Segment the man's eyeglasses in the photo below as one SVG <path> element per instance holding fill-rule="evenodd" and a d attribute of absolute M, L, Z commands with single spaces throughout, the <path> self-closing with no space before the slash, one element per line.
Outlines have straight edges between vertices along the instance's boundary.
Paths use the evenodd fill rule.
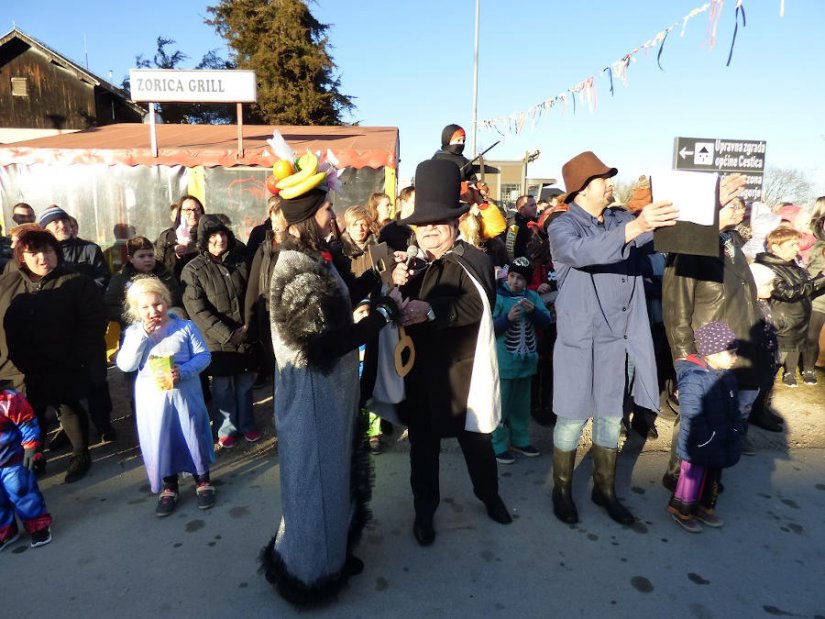
<path fill-rule="evenodd" d="M 200 213 L 200 209 L 194 208 L 184 208 L 186 209 L 181 209 L 181 212 L 186 213 Z"/>

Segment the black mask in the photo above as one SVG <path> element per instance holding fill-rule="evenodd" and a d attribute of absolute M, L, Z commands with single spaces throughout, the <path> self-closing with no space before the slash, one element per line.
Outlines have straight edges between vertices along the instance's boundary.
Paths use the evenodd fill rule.
<path fill-rule="evenodd" d="M 445 147 L 445 150 L 450 153 L 456 155 L 461 155 L 465 147 L 465 144 L 450 144 Z"/>

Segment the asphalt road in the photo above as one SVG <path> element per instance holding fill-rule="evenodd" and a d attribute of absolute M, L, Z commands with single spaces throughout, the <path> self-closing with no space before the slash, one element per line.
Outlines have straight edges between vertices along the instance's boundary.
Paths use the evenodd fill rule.
<path fill-rule="evenodd" d="M 620 527 L 589 500 L 590 457 L 582 451 L 574 480 L 574 494 L 582 521 L 578 526 L 563 525 L 551 515 L 550 454 L 500 467 L 501 493 L 516 520 L 506 527 L 489 520 L 473 495 L 460 452 L 448 441 L 442 457 L 442 503 L 436 517 L 437 539 L 432 547 L 420 548 L 413 539 L 408 454 L 401 446 L 375 458 L 374 518 L 357 552 L 367 566 L 331 605 L 301 614 L 328 617 L 604 617 L 825 617 L 823 553 L 825 549 L 825 449 L 762 449 L 726 473 L 717 513 L 727 521 L 724 528 L 691 535 L 674 524 L 665 510 L 669 495 L 660 485 L 666 454 L 630 440 L 620 457 L 618 491 L 639 520 L 633 527 Z M 42 487 L 55 519 L 52 544 L 31 550 L 25 537 L 0 554 L 0 572 L 3 576 L 2 615 L 8 617 L 278 617 L 296 614 L 257 572 L 256 554 L 274 532 L 280 515 L 277 455 L 272 440 L 254 449 L 239 448 L 221 455 L 213 472 L 219 503 L 210 511 L 198 511 L 191 482 L 184 482 L 181 502 L 172 517 L 157 520 L 137 448 L 102 446 L 92 451 L 96 462 L 87 478 L 70 486 L 61 483 L 66 457 L 53 459 Z"/>

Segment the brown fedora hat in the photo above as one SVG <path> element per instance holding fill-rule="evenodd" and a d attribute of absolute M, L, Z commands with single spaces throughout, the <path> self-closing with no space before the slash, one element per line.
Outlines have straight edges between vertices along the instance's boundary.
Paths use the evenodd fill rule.
<path fill-rule="evenodd" d="M 591 151 L 585 151 L 574 157 L 562 166 L 562 173 L 566 189 L 568 193 L 564 200 L 567 204 L 572 201 L 577 193 L 584 189 L 591 180 L 598 177 L 607 178 L 615 176 L 618 172 L 616 168 L 609 168 Z"/>

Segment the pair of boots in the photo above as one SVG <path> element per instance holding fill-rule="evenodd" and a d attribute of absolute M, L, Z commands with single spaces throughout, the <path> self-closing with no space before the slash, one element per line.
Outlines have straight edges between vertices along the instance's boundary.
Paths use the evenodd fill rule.
<path fill-rule="evenodd" d="M 619 501 L 615 495 L 614 484 L 618 449 L 605 448 L 594 444 L 591 449 L 593 464 L 593 476 L 594 486 L 590 497 L 594 503 L 605 508 L 612 519 L 623 525 L 632 525 L 635 520 L 633 516 Z M 575 524 L 579 522 L 577 510 L 572 498 L 572 478 L 575 462 L 576 450 L 567 452 L 554 448 L 553 457 L 553 474 L 554 486 L 552 496 L 553 507 L 555 516 L 564 523 Z"/>

